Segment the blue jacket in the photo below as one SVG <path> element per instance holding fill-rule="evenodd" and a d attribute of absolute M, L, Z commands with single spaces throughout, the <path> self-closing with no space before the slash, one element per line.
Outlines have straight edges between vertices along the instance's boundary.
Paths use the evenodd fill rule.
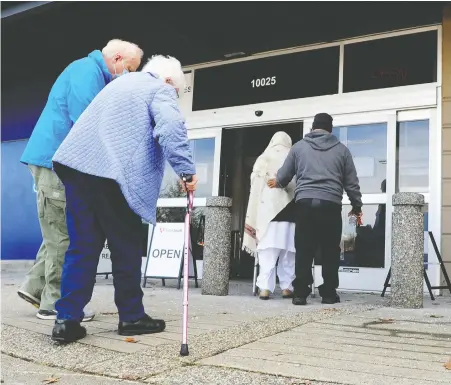
<path fill-rule="evenodd" d="M 100 50 L 95 50 L 86 57 L 71 63 L 58 77 L 51 90 L 45 107 L 37 123 L 21 158 L 21 162 L 52 169 L 52 157 L 78 118 L 95 97 L 112 79 Z"/>
<path fill-rule="evenodd" d="M 163 177 L 165 163 L 166 159 L 177 174 L 194 175 L 195 170 L 184 121 L 178 106 L 175 89 L 148 72 L 137 72 L 124 75 L 104 88 L 87 108 L 70 132 L 54 156 L 53 161 L 87 174 L 115 180 L 120 186 L 126 200 L 133 211 L 148 222 L 155 224 L 156 208 Z"/>

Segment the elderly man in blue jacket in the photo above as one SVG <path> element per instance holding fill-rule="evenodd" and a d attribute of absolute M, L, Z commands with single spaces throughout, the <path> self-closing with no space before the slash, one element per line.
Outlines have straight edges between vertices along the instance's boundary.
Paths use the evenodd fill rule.
<path fill-rule="evenodd" d="M 157 202 L 163 177 L 165 161 L 169 163 L 181 179 L 191 180 L 184 186 L 194 191 L 197 181 L 192 155 L 183 118 L 177 103 L 178 94 L 184 94 L 185 78 L 179 61 L 172 57 L 154 56 L 146 65 L 142 72 L 128 74 L 107 86 L 100 92 L 74 126 L 53 157 L 54 168 L 66 188 L 68 230 L 71 241 L 65 256 L 61 286 L 61 299 L 55 304 L 58 313 L 51 339 L 61 342 L 71 342 L 84 337 L 87 330 L 79 324 L 84 315 L 83 308 L 91 300 L 100 253 L 106 238 L 110 247 L 115 291 L 115 301 L 119 314 L 118 334 L 123 335 L 135 335 L 162 332 L 165 328 L 165 321 L 152 318 L 145 313 L 142 300 L 143 294 L 140 284 L 142 259 L 141 218 L 155 225 Z"/>
<path fill-rule="evenodd" d="M 41 319 L 56 319 L 55 303 L 60 297 L 60 284 L 64 256 L 69 244 L 69 237 L 66 224 L 66 199 L 64 186 L 52 169 L 52 158 L 76 121 L 99 92 L 112 80 L 126 73 L 136 71 L 141 62 L 143 51 L 135 44 L 116 39 L 110 41 L 102 51 L 95 50 L 86 57 L 71 63 L 58 77 L 51 90 L 45 107 L 36 125 L 21 159 L 22 162 L 28 165 L 33 176 L 37 198 L 38 214 L 43 241 L 37 254 L 36 263 L 28 274 L 18 293 L 20 297 L 29 302 L 39 309 L 37 317 Z M 84 320 L 89 320 L 94 317 L 94 313 L 86 312 Z"/>

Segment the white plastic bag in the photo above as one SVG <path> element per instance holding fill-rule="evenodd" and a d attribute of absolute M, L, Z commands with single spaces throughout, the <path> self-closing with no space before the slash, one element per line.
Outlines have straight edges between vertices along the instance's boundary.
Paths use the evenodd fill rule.
<path fill-rule="evenodd" d="M 345 252 L 353 252 L 355 249 L 355 241 L 357 234 L 356 228 L 357 226 L 357 218 L 353 215 L 351 215 L 347 224 L 343 230 L 341 242 L 341 258 L 343 261 Z"/>

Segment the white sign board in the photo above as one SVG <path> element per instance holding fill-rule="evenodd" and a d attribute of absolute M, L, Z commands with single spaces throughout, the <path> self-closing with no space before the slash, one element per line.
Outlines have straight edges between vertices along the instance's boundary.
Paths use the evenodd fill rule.
<path fill-rule="evenodd" d="M 184 223 L 157 223 L 154 229 L 149 226 L 150 251 L 149 251 L 145 275 L 147 277 L 178 278 L 181 266 L 183 256 L 184 240 Z M 192 258 L 189 258 L 189 275 L 194 277 L 194 271 Z"/>
<path fill-rule="evenodd" d="M 185 74 L 185 81 L 186 85 L 184 90 L 183 95 L 179 100 L 179 107 L 182 113 L 185 117 L 190 113 L 191 113 L 192 109 L 193 93 L 192 74 L 191 72 Z"/>
<path fill-rule="evenodd" d="M 97 274 L 110 273 L 112 272 L 111 253 L 108 247 L 108 243 L 109 242 L 105 241 L 105 244 L 100 256 L 98 265 L 97 270 Z"/>
<path fill-rule="evenodd" d="M 97 269 L 97 274 L 112 274 L 112 270 L 111 253 L 108 246 L 108 241 L 106 241 L 104 247 L 101 252 Z M 146 257 L 142 257 L 142 261 L 141 268 L 142 276 L 144 276 L 146 264 Z"/>
<path fill-rule="evenodd" d="M 211 183 L 211 180 L 209 183 L 208 176 L 208 163 L 196 163 L 196 176 L 197 176 L 199 180 L 198 184 L 204 184 Z"/>
<path fill-rule="evenodd" d="M 203 275 L 203 260 L 196 260 L 197 273 L 197 277 L 198 279 L 202 279 Z"/>
<path fill-rule="evenodd" d="M 375 159 L 372 157 L 355 157 L 353 158 L 358 177 L 360 178 L 369 177 L 374 177 L 375 171 Z"/>

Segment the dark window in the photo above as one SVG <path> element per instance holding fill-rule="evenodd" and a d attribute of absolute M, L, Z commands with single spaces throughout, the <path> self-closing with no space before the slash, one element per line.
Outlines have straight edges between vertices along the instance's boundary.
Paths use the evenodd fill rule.
<path fill-rule="evenodd" d="M 343 92 L 350 92 L 411 85 L 436 82 L 437 78 L 437 30 L 421 33 L 346 45 L 344 49 L 344 77 Z"/>
<path fill-rule="evenodd" d="M 339 59 L 339 47 L 333 47 L 324 49 L 319 49 L 236 63 L 217 66 L 195 71 L 194 82 L 193 111 L 278 101 L 334 94 L 338 93 Z"/>

